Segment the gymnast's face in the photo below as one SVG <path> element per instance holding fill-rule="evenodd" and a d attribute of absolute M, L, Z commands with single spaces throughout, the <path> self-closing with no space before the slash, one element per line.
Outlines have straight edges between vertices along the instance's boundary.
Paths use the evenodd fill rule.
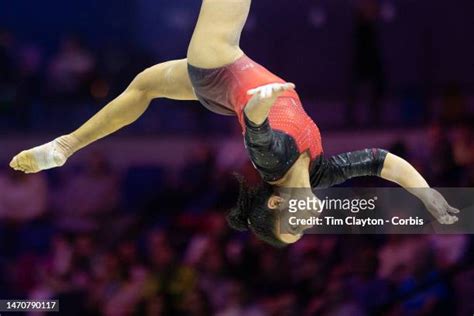
<path fill-rule="evenodd" d="M 275 221 L 275 233 L 279 239 L 285 243 L 290 244 L 297 242 L 303 235 L 305 231 L 313 227 L 313 225 L 293 225 L 289 218 L 306 219 L 320 215 L 317 210 L 310 208 L 298 208 L 297 212 L 293 213 L 289 211 L 290 200 L 300 200 L 315 199 L 316 197 L 310 188 L 306 190 L 298 189 L 292 192 L 282 193 L 280 191 L 278 195 L 273 195 L 269 198 L 267 206 L 276 212 Z"/>

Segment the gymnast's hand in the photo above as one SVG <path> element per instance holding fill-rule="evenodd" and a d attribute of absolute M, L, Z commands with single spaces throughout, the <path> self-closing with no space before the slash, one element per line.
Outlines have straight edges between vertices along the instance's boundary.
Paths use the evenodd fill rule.
<path fill-rule="evenodd" d="M 77 142 L 72 135 L 65 135 L 54 140 L 46 144 L 27 150 L 21 152 L 12 159 L 10 163 L 10 167 L 17 171 L 21 171 L 25 173 L 36 173 L 40 171 L 57 167 L 64 165 L 66 161 L 74 152 L 73 145 Z"/>
<path fill-rule="evenodd" d="M 452 214 L 457 214 L 461 211 L 449 205 L 445 198 L 437 191 L 433 189 L 420 189 L 422 190 L 426 190 L 422 199 L 423 202 L 428 211 L 439 221 L 439 223 L 448 225 L 456 223 L 458 221 L 458 217 Z"/>
<path fill-rule="evenodd" d="M 254 123 L 258 125 L 263 123 L 268 116 L 271 107 L 275 102 L 279 96 L 280 96 L 286 91 L 294 89 L 295 85 L 292 83 L 275 83 L 258 87 L 254 89 L 249 90 L 247 94 L 252 96 L 245 108 L 245 113 L 250 120 Z"/>
<path fill-rule="evenodd" d="M 254 89 L 252 89 L 248 91 L 248 95 L 252 95 L 259 98 L 260 99 L 264 99 L 268 98 L 277 97 L 282 93 L 285 91 L 290 90 L 295 88 L 295 85 L 292 83 L 273 83 L 275 84 L 270 84 L 258 87 Z"/>

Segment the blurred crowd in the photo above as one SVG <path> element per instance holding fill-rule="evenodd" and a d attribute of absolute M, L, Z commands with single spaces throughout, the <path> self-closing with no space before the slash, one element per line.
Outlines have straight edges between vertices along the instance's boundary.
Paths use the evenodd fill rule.
<path fill-rule="evenodd" d="M 473 239 L 466 235 L 394 235 L 390 236 L 308 235 L 294 245 L 282 250 L 275 249 L 257 240 L 249 233 L 238 233 L 230 230 L 225 220 L 226 211 L 236 202 L 237 184 L 231 173 L 235 166 L 219 167 L 216 150 L 203 148 L 194 154 L 194 161 L 178 170 L 163 167 L 135 166 L 127 170 L 115 170 L 105 156 L 99 152 L 91 153 L 86 163 L 34 175 L 26 175 L 3 169 L 0 178 L 0 298 L 58 298 L 64 315 L 364 315 L 465 315 L 473 312 L 472 294 L 474 290 Z M 432 184 L 447 186 L 473 186 L 473 162 L 472 129 L 466 128 L 447 134 L 438 124 L 430 127 L 430 138 L 425 147 L 412 151 L 402 143 L 395 144 L 389 149 L 407 157 L 425 174 Z M 251 183 L 257 176 L 251 165 L 245 162 L 238 169 Z M 364 184 L 379 185 L 378 179 L 364 180 Z"/>
<path fill-rule="evenodd" d="M 80 111 L 84 112 L 91 108 L 96 111 L 113 95 L 118 95 L 135 75 L 151 64 L 147 55 L 129 49 L 125 54 L 115 48 L 101 47 L 100 51 L 94 51 L 85 45 L 80 37 L 73 35 L 65 36 L 58 44 L 56 49 L 52 50 L 47 46 L 31 41 L 20 40 L 11 32 L 0 29 L 0 120 L 3 130 L 19 130 L 26 131 L 37 126 L 44 126 L 47 132 L 51 122 L 57 122 L 51 130 L 58 130 L 62 126 L 54 119 L 63 113 L 64 120 L 70 119 Z M 66 121 L 64 126 L 71 123 Z"/>

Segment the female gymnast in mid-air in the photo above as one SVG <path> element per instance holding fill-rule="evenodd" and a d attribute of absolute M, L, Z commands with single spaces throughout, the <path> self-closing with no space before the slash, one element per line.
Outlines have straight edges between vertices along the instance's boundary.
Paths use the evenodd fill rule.
<path fill-rule="evenodd" d="M 249 12 L 251 0 L 203 0 L 199 18 L 187 52 L 187 59 L 169 61 L 146 69 L 135 78 L 124 92 L 107 105 L 81 127 L 70 134 L 62 136 L 46 144 L 21 152 L 11 160 L 10 166 L 16 170 L 33 173 L 63 165 L 70 156 L 80 149 L 132 123 L 144 113 L 153 98 L 166 98 L 180 100 L 198 100 L 208 109 L 219 114 L 237 116 L 243 131 L 245 145 L 251 161 L 263 179 L 259 186 L 251 187 L 242 182 L 238 204 L 228 215 L 229 225 L 238 230 L 251 229 L 259 238 L 275 246 L 282 246 L 293 243 L 300 239 L 307 226 L 292 227 L 282 230 L 277 217 L 285 207 L 288 196 L 282 193 L 285 189 L 298 188 L 298 197 L 314 197 L 311 189 L 331 187 L 353 177 L 366 176 L 378 176 L 398 184 L 419 198 L 434 217 L 442 224 L 454 224 L 459 218 L 451 214 L 460 212 L 449 205 L 441 195 L 430 187 L 421 175 L 406 161 L 381 149 L 370 149 L 342 154 L 328 158 L 324 157 L 319 129 L 310 117 L 306 114 L 293 84 L 286 82 L 246 56 L 239 46 L 241 33 Z"/>

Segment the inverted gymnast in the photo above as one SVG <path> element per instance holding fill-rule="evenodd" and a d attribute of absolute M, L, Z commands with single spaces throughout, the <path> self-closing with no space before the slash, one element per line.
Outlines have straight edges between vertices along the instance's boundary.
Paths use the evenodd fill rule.
<path fill-rule="evenodd" d="M 234 229 L 241 230 L 251 229 L 258 237 L 274 246 L 280 247 L 298 241 L 309 226 L 290 227 L 283 232 L 278 224 L 278 215 L 285 207 L 288 196 L 281 193 L 288 188 L 299 188 L 298 197 L 314 197 L 311 189 L 332 187 L 350 178 L 364 176 L 378 176 L 398 184 L 419 198 L 434 217 L 442 224 L 454 224 L 458 219 L 454 214 L 460 212 L 448 204 L 436 190 L 431 189 L 423 177 L 406 161 L 382 149 L 370 149 L 342 154 L 328 158 L 324 157 L 319 129 L 310 117 L 306 114 L 293 84 L 286 82 L 246 56 L 239 46 L 241 33 L 249 13 L 251 0 L 203 0 L 199 18 L 187 52 L 187 59 L 169 61 L 146 69 L 135 78 L 124 92 L 108 104 L 77 130 L 43 145 L 22 152 L 13 158 L 10 165 L 13 169 L 29 173 L 62 166 L 70 156 L 80 149 L 114 132 L 138 119 L 148 107 L 152 99 L 163 98 L 178 100 L 198 100 L 208 109 L 221 115 L 236 115 L 243 131 L 245 145 L 250 159 L 264 181 L 259 186 L 251 187 L 242 182 L 238 204 L 227 216 L 228 222 Z"/>

